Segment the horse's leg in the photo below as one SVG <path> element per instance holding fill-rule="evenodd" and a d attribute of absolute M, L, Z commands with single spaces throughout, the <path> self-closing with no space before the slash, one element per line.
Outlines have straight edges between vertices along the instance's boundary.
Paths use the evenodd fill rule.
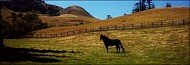
<path fill-rule="evenodd" d="M 118 49 L 120 53 L 119 45 L 116 45 L 116 51 L 118 54 Z"/>
<path fill-rule="evenodd" d="M 118 45 L 119 53 L 120 51 L 120 46 Z"/>
<path fill-rule="evenodd" d="M 106 46 L 107 52 L 108 54 L 108 46 Z"/>
<path fill-rule="evenodd" d="M 120 47 L 118 43 L 118 48 L 120 53 Z"/>
<path fill-rule="evenodd" d="M 116 53 L 118 53 L 118 48 L 116 44 Z"/>

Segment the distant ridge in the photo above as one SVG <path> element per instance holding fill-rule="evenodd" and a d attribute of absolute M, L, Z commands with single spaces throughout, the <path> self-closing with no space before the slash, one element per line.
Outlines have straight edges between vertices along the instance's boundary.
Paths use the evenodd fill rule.
<path fill-rule="evenodd" d="M 62 10 L 61 10 L 60 14 L 69 14 L 80 15 L 89 17 L 93 17 L 93 16 L 89 14 L 86 10 L 79 6 L 73 5 L 74 6 L 70 6 Z"/>
<path fill-rule="evenodd" d="M 85 9 L 79 6 L 70 6 L 64 9 L 64 8 L 58 6 L 45 3 L 45 1 L 43 0 L 0 0 L 1 4 L 0 2 L 0 6 L 2 6 L 6 7 L 11 10 L 17 12 L 33 12 L 43 14 L 48 14 L 52 16 L 56 16 L 64 14 L 71 14 L 78 15 L 82 16 L 93 17 L 92 15 L 88 13 Z"/>

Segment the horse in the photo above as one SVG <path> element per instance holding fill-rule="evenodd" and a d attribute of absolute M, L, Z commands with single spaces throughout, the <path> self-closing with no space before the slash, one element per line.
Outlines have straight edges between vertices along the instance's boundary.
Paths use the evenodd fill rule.
<path fill-rule="evenodd" d="M 108 52 L 108 46 L 116 46 L 116 53 L 118 53 L 118 49 L 120 53 L 120 46 L 122 49 L 124 53 L 125 51 L 122 45 L 120 40 L 118 39 L 110 39 L 107 37 L 103 35 L 100 35 L 100 40 L 103 40 L 105 46 L 107 50 L 107 54 Z"/>

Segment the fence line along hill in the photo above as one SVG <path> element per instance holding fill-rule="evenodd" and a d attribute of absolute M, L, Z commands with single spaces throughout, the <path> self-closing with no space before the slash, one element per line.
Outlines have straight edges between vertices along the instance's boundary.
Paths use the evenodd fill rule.
<path fill-rule="evenodd" d="M 185 7 L 171 7 L 167 8 L 157 8 L 153 9 L 140 12 L 132 14 L 130 14 L 118 17 L 105 20 L 98 21 L 90 23 L 77 26 L 60 27 L 54 28 L 49 28 L 41 30 L 31 32 L 34 34 L 55 34 L 71 31 L 82 29 L 89 28 L 93 28 L 103 26 L 117 25 L 130 24 L 137 24 L 149 22 L 156 22 L 167 21 L 178 20 L 189 19 L 189 8 Z"/>
<path fill-rule="evenodd" d="M 87 24 L 76 26 L 63 27 L 51 28 L 35 31 L 32 33 L 37 34 L 54 34 L 70 31 L 76 30 L 80 29 L 91 28 L 102 26 L 114 25 L 129 24 L 133 24 L 149 22 L 153 22 L 168 21 L 176 20 L 189 19 L 189 8 L 185 7 L 173 7 L 169 8 L 161 8 L 153 9 L 149 10 L 136 13 L 123 16 L 117 17 L 118 18 L 113 18 L 105 20 L 101 20 L 101 21 L 94 22 Z"/>
<path fill-rule="evenodd" d="M 167 21 L 155 22 L 151 22 L 136 24 L 129 24 L 117 25 L 103 26 L 91 28 L 80 29 L 71 31 L 64 32 L 55 34 L 28 34 L 23 37 L 30 38 L 49 38 L 60 37 L 72 35 L 84 33 L 93 32 L 105 31 L 118 30 L 129 30 L 138 29 L 153 28 L 161 27 L 172 26 L 188 25 L 190 24 L 190 20 L 188 19 L 182 19 L 184 20 L 179 20 Z"/>

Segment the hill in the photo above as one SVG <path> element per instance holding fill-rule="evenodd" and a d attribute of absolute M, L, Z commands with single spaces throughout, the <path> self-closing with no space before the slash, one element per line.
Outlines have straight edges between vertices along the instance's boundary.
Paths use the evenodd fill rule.
<path fill-rule="evenodd" d="M 56 33 L 60 33 L 70 31 L 81 29 L 88 28 L 103 26 L 112 25 L 130 24 L 135 24 L 139 23 L 152 22 L 167 21 L 176 20 L 189 19 L 189 13 L 190 15 L 189 8 L 185 7 L 169 7 L 167 8 L 158 8 L 144 11 L 132 14 L 130 14 L 123 16 L 118 17 L 106 20 L 98 21 L 88 24 L 86 24 L 79 26 L 75 26 L 63 27 L 55 28 L 51 28 L 35 31 L 32 33 L 43 34 L 41 33 L 45 34 Z"/>
<path fill-rule="evenodd" d="M 57 16 L 50 16 L 42 14 L 38 14 L 40 19 L 43 21 L 41 22 L 48 23 L 49 26 L 53 27 L 68 26 L 76 26 L 84 24 L 93 23 L 91 22 L 99 21 L 99 19 L 94 18 L 90 16 L 81 15 L 77 14 L 79 15 L 69 14 L 65 14 L 67 13 Z M 28 12 L 16 12 L 11 10 L 6 7 L 3 7 L 1 10 L 1 14 L 4 19 L 8 21 L 12 20 L 11 19 L 11 15 L 12 13 L 16 13 L 17 15 L 20 14 L 25 14 Z M 32 13 L 34 12 L 30 12 L 28 13 Z"/>
<path fill-rule="evenodd" d="M 1 6 L 7 7 L 9 9 L 16 12 L 33 12 L 43 14 L 47 14 L 52 16 L 56 16 L 64 14 L 71 14 L 83 16 L 92 17 L 94 17 L 85 10 L 81 7 L 79 6 L 70 6 L 64 9 L 64 8 L 58 6 L 45 3 L 45 1 L 43 0 L 3 0 L 1 1 L 0 2 L 1 2 L 0 5 Z"/>
<path fill-rule="evenodd" d="M 82 16 L 92 17 L 93 19 L 93 16 L 89 14 L 86 10 L 79 6 L 73 5 L 74 6 L 70 6 L 60 11 L 60 14 L 72 14 Z"/>
<path fill-rule="evenodd" d="M 158 8 L 147 10 L 140 12 L 132 14 L 124 15 L 126 16 L 122 16 L 115 18 L 111 18 L 113 19 L 106 20 L 106 22 L 111 22 L 109 21 L 113 22 L 109 24 L 122 24 L 120 23 L 125 24 L 130 24 L 128 23 L 132 24 L 133 22 L 133 24 L 137 23 L 146 22 L 152 22 L 165 21 L 176 20 L 185 19 L 189 19 L 190 9 L 186 7 L 168 7 L 166 8 Z"/>
<path fill-rule="evenodd" d="M 59 12 L 62 8 L 58 6 L 52 5 L 46 3 L 42 0 L 3 0 L 5 1 L 0 1 L 2 2 L 2 6 L 9 8 L 9 9 L 14 11 L 17 12 L 31 12 L 31 11 L 43 14 L 58 15 Z"/>
<path fill-rule="evenodd" d="M 69 14 L 62 14 L 64 15 L 56 16 L 46 16 L 42 15 L 39 17 L 43 22 L 47 22 L 49 25 L 50 26 L 54 26 L 58 27 L 63 26 L 76 26 L 84 24 L 93 23 L 91 22 L 100 21 L 98 19 L 84 16 Z"/>

